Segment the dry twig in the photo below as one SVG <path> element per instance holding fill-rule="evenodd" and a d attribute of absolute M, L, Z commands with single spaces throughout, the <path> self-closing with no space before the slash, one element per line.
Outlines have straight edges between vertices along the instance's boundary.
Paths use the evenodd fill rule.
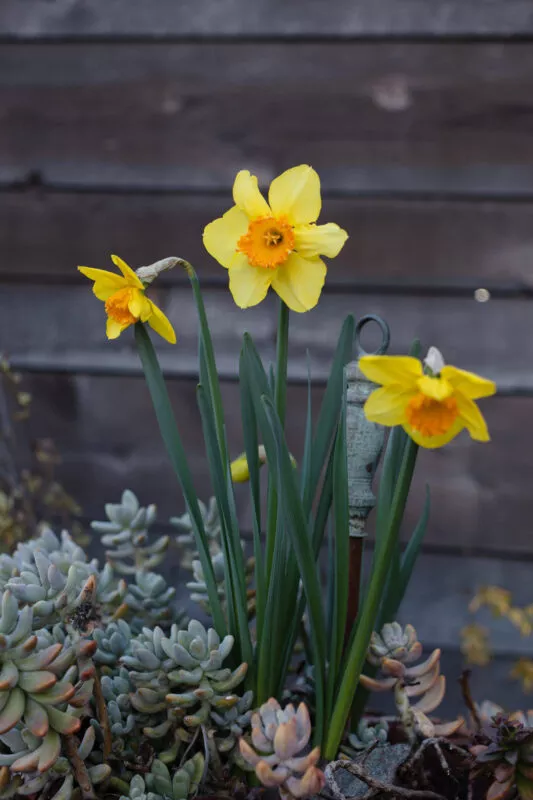
<path fill-rule="evenodd" d="M 471 670 L 463 670 L 459 682 L 461 689 L 464 702 L 471 715 L 475 728 L 475 732 L 478 733 L 482 730 L 482 725 L 478 709 L 472 697 L 470 683 Z"/>
<path fill-rule="evenodd" d="M 344 769 L 365 783 L 373 790 L 393 795 L 408 800 L 447 800 L 444 796 L 438 793 L 428 790 L 416 790 L 382 782 L 366 773 L 363 767 L 353 762 L 340 760 L 329 763 L 325 770 L 328 786 L 331 790 L 336 800 L 350 800 L 341 791 L 335 779 L 334 774 L 336 769 L 340 768 Z"/>
<path fill-rule="evenodd" d="M 85 764 L 78 754 L 78 749 L 79 743 L 75 736 L 71 735 L 64 735 L 63 739 L 66 755 L 72 766 L 76 780 L 80 788 L 83 800 L 97 800 L 92 783 Z"/>

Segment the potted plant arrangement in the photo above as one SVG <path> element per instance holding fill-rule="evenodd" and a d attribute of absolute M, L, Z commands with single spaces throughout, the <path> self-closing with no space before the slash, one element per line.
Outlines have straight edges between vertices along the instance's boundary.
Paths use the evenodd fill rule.
<path fill-rule="evenodd" d="M 176 589 L 158 572 L 173 537 L 153 534 L 157 511 L 126 490 L 119 503 L 106 505 L 106 520 L 92 523 L 105 549 L 105 565 L 91 560 L 69 534 L 45 529 L 0 558 L 0 798 L 27 797 L 37 800 L 183 800 L 194 797 L 224 798 L 395 797 L 420 799 L 533 796 L 533 732 L 525 715 L 508 715 L 475 704 L 463 679 L 469 719 L 437 720 L 432 716 L 446 692 L 438 649 L 424 659 L 414 628 L 395 623 L 428 523 L 429 495 L 404 550 L 398 542 L 419 448 L 441 448 L 465 428 L 473 439 L 488 442 L 489 433 L 476 401 L 496 392 L 493 382 L 446 364 L 435 346 L 421 360 L 417 341 L 409 355 L 361 354 L 354 366 L 356 324 L 352 316 L 343 321 L 320 410 L 312 409 L 310 377 L 303 452 L 290 453 L 285 436 L 290 312 L 305 313 L 318 304 L 327 272 L 322 257 L 335 258 L 348 235 L 334 223 L 316 224 L 321 208 L 319 176 L 311 167 L 301 164 L 273 180 L 266 200 L 250 172 L 239 171 L 233 189 L 234 206 L 204 229 L 204 247 L 228 272 L 230 291 L 238 307 L 256 306 L 272 290 L 280 297 L 275 365 L 264 365 L 250 334 L 244 336 L 238 366 L 245 453 L 235 458 L 227 437 L 214 349 L 197 273 L 184 258 L 169 258 L 135 270 L 113 255 L 118 272 L 80 266 L 105 308 L 109 340 L 132 328 L 161 435 L 182 492 L 185 513 L 174 521 L 183 562 L 193 573 L 187 587 L 199 613 L 190 619 L 173 604 Z M 198 315 L 199 355 L 197 399 L 214 497 L 207 502 L 197 494 L 149 329 L 173 344 L 177 338 L 172 323 L 149 297 L 149 288 L 163 269 L 185 269 Z M 375 546 L 367 575 L 361 570 L 362 528 L 375 499 L 368 492 L 386 430 L 390 427 L 377 494 Z M 252 547 L 245 546 L 237 513 L 235 483 L 247 482 L 252 510 Z M 370 691 L 391 692 L 395 713 L 374 718 L 365 711 Z M 352 476 L 365 495 L 354 515 Z M 353 427 L 350 390 L 356 382 L 357 428 Z M 327 585 L 320 578 L 319 561 L 327 547 Z"/>

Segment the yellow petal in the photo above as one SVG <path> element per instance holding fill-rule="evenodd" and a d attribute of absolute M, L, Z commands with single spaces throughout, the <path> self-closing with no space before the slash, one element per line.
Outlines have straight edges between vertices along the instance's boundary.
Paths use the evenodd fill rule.
<path fill-rule="evenodd" d="M 307 165 L 301 165 L 288 170 L 272 181 L 269 192 L 269 203 L 274 216 L 286 216 L 292 225 L 306 224 L 316 222 L 321 210 L 320 179 L 316 171 Z"/>
<path fill-rule="evenodd" d="M 203 242 L 208 253 L 227 269 L 235 256 L 238 240 L 248 231 L 248 216 L 235 205 L 221 217 L 208 224 L 205 228 L 203 234 Z"/>
<path fill-rule="evenodd" d="M 273 274 L 273 270 L 266 269 L 261 267 L 255 267 L 249 264 L 247 257 L 243 254 L 238 254 L 229 270 L 229 287 L 236 305 L 241 308 L 245 308 L 256 305 L 264 299 L 272 282 Z"/>
<path fill-rule="evenodd" d="M 405 389 L 398 385 L 390 385 L 376 390 L 370 395 L 366 402 L 364 407 L 365 415 L 369 421 L 377 423 L 386 426 L 393 426 L 405 423 L 405 409 L 407 404 L 417 390 Z"/>
<path fill-rule="evenodd" d="M 427 449 L 435 449 L 443 446 L 449 443 L 464 427 L 464 422 L 459 416 L 446 433 L 438 436 L 428 437 L 423 436 L 419 431 L 411 427 L 408 423 L 404 423 L 403 427 L 407 434 L 420 446 Z"/>
<path fill-rule="evenodd" d="M 476 399 L 493 395 L 496 391 L 496 387 L 495 383 L 470 372 L 462 370 L 452 366 L 445 366 L 442 370 L 441 375 L 447 379 L 457 391 L 472 399 Z"/>
<path fill-rule="evenodd" d="M 237 207 L 247 215 L 247 217 L 252 219 L 260 217 L 271 216 L 271 209 L 259 190 L 257 177 L 252 175 L 246 170 L 241 170 L 236 176 L 233 188 L 233 198 Z"/>
<path fill-rule="evenodd" d="M 107 270 L 98 269 L 84 266 L 79 266 L 78 269 L 80 272 L 91 280 L 96 281 L 106 281 L 115 285 L 117 289 L 125 287 L 125 282 L 123 277 Z"/>
<path fill-rule="evenodd" d="M 308 311 L 315 307 L 318 302 L 325 280 L 327 269 L 323 261 L 318 258 L 306 259 L 293 252 L 284 263 L 276 269 L 272 282 L 272 286 L 277 293 L 291 310 L 301 313 Z"/>
<path fill-rule="evenodd" d="M 118 289 L 116 284 L 100 279 L 94 282 L 93 285 L 92 290 L 95 296 L 100 300 L 104 302 L 121 288 L 127 287 L 127 285 L 123 278 L 119 278 L 123 283 Z"/>
<path fill-rule="evenodd" d="M 98 299 L 105 301 L 115 292 L 119 289 L 124 287 L 128 284 L 123 277 L 109 271 L 86 267 L 77 267 L 80 272 L 94 282 L 92 288 L 93 292 Z"/>
<path fill-rule="evenodd" d="M 441 401 L 451 396 L 454 390 L 450 382 L 441 377 L 434 377 L 427 375 L 423 375 L 417 382 L 418 388 L 425 396 Z"/>
<path fill-rule="evenodd" d="M 394 384 L 398 384 L 406 388 L 414 388 L 418 380 L 423 375 L 423 370 L 421 362 L 414 357 L 406 356 L 364 355 L 359 360 L 359 367 L 364 375 L 370 380 L 376 383 L 384 385 Z"/>
<path fill-rule="evenodd" d="M 142 283 L 142 282 L 136 274 L 121 258 L 116 255 L 112 255 L 111 258 L 113 262 L 121 271 L 129 286 L 141 289 L 145 288 Z"/>
<path fill-rule="evenodd" d="M 297 226 L 294 231 L 295 239 L 295 248 L 303 257 L 312 257 L 317 255 L 321 255 L 331 258 L 336 257 L 344 245 L 349 235 L 335 223 L 328 223 L 323 225 L 307 225 Z"/>
<path fill-rule="evenodd" d="M 490 441 L 490 437 L 485 420 L 478 406 L 469 398 L 457 392 L 455 396 L 458 406 L 460 416 L 465 426 L 474 440 L 481 441 Z"/>
<path fill-rule="evenodd" d="M 148 323 L 153 330 L 171 344 L 176 344 L 176 335 L 172 325 L 164 313 L 150 300 L 146 298 L 148 303 L 149 303 L 151 312 L 148 318 Z"/>
<path fill-rule="evenodd" d="M 132 296 L 128 304 L 128 309 L 132 315 L 143 322 L 147 321 L 152 313 L 152 304 L 141 291 L 133 291 Z"/>
<path fill-rule="evenodd" d="M 130 323 L 124 324 L 118 322 L 112 318 L 108 318 L 106 326 L 106 334 L 108 339 L 116 339 L 121 333 L 124 330 L 128 327 Z"/>

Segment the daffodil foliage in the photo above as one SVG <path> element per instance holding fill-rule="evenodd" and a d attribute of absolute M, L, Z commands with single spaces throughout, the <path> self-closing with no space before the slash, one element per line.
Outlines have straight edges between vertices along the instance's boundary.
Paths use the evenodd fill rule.
<path fill-rule="evenodd" d="M 308 666 L 312 666 L 313 738 L 327 758 L 335 758 L 352 707 L 355 722 L 364 705 L 364 690 L 358 688 L 372 631 L 393 620 L 406 590 L 428 521 L 429 498 L 403 553 L 398 542 L 419 446 L 434 448 L 446 444 L 465 427 L 475 440 L 488 441 L 488 430 L 475 400 L 494 393 L 494 383 L 446 364 L 434 347 L 423 363 L 414 351 L 408 356 L 366 356 L 360 360 L 361 372 L 378 385 L 365 403 L 367 421 L 393 427 L 385 453 L 376 513 L 376 546 L 356 621 L 347 628 L 349 591 L 362 577 L 350 575 L 350 560 L 345 365 L 353 359 L 355 324 L 351 315 L 342 323 L 320 409 L 313 408 L 310 375 L 303 452 L 291 453 L 286 442 L 287 371 L 290 310 L 300 313 L 313 309 L 319 301 L 326 276 L 325 258 L 337 257 L 348 236 L 336 223 L 317 224 L 321 209 L 320 178 L 310 166 L 300 164 L 272 180 L 267 197 L 260 191 L 257 178 L 244 169 L 235 177 L 232 208 L 205 227 L 203 239 L 206 249 L 228 273 L 230 292 L 239 308 L 260 304 L 271 288 L 279 297 L 279 319 L 275 366 L 265 365 L 249 333 L 244 336 L 239 361 L 239 381 L 244 452 L 232 462 L 213 343 L 197 275 L 191 264 L 173 257 L 136 271 L 114 256 L 120 274 L 84 267 L 80 271 L 94 282 L 93 292 L 105 305 L 108 338 L 115 338 L 131 325 L 164 443 L 183 494 L 188 527 L 198 549 L 196 572 L 201 578 L 202 598 L 212 617 L 213 640 L 234 643 L 231 658 L 256 706 L 282 698 L 298 638 L 305 642 Z M 179 263 L 189 277 L 199 322 L 198 406 L 218 518 L 221 549 L 214 564 L 205 519 L 148 326 L 171 343 L 176 339 L 171 323 L 147 296 L 148 285 L 159 270 Z M 253 539 L 254 589 L 251 598 L 237 510 L 237 492 L 249 492 Z M 191 718 L 204 720 L 211 700 L 206 696 L 170 695 L 178 706 L 200 704 Z M 324 594 L 318 560 L 327 529 L 330 548 L 328 590 Z M 152 687 L 141 686 L 138 703 L 155 697 Z M 222 678 L 216 666 L 217 693 L 232 672 Z M 153 657 L 144 665 L 152 671 Z"/>

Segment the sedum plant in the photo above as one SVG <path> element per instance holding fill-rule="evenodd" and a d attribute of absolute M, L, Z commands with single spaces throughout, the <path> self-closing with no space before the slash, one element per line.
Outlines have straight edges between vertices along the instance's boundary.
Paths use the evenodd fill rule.
<path fill-rule="evenodd" d="M 378 692 L 393 691 L 395 704 L 406 735 L 410 742 L 415 743 L 418 737 L 427 738 L 451 735 L 462 727 L 465 721 L 461 718 L 449 723 L 438 724 L 430 720 L 428 715 L 438 707 L 444 698 L 446 683 L 445 677 L 440 674 L 440 650 L 436 648 L 424 662 L 415 665 L 422 653 L 422 645 L 418 640 L 414 626 L 408 625 L 404 628 L 396 622 L 384 624 L 380 633 L 374 632 L 372 636 L 367 657 L 370 664 L 379 667 L 381 676 L 376 679 L 362 674 L 360 681 L 368 690 Z M 418 698 L 415 703 L 411 705 L 411 698 Z"/>

